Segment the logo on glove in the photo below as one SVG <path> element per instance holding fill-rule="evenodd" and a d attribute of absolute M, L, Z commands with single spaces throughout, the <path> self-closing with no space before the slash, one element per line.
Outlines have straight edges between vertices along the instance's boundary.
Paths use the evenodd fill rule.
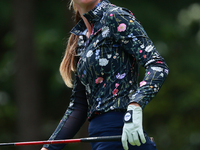
<path fill-rule="evenodd" d="M 132 110 L 131 110 L 129 111 L 128 111 L 125 113 L 124 120 L 125 123 L 132 122 Z"/>

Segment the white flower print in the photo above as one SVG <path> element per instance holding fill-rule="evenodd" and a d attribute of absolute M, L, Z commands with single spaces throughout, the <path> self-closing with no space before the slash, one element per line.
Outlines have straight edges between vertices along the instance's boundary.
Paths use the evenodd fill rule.
<path fill-rule="evenodd" d="M 74 105 L 74 103 L 72 102 L 70 102 L 69 107 L 75 106 Z"/>
<path fill-rule="evenodd" d="M 170 70 L 166 69 L 164 70 L 167 75 L 168 75 L 169 71 Z"/>
<path fill-rule="evenodd" d="M 100 51 L 100 49 L 96 50 L 96 53 L 94 54 L 99 55 Z"/>
<path fill-rule="evenodd" d="M 155 59 L 152 59 L 148 61 L 145 65 L 146 66 L 153 62 L 155 62 Z"/>
<path fill-rule="evenodd" d="M 111 108 L 109 109 L 114 110 L 114 107 L 112 106 L 109 107 Z"/>
<path fill-rule="evenodd" d="M 86 58 L 83 58 L 82 61 L 85 62 L 86 62 Z"/>
<path fill-rule="evenodd" d="M 107 37 L 107 36 L 109 33 L 110 32 L 109 27 L 105 26 L 102 28 L 102 37 Z"/>
<path fill-rule="evenodd" d="M 95 60 L 98 60 L 100 56 L 96 55 Z"/>
<path fill-rule="evenodd" d="M 80 47 L 83 43 L 84 44 L 83 36 L 79 36 L 79 40 L 78 44 Z"/>
<path fill-rule="evenodd" d="M 99 65 L 102 66 L 106 66 L 108 63 L 110 61 L 105 58 L 101 58 L 103 59 L 99 59 Z"/>
<path fill-rule="evenodd" d="M 86 57 L 91 57 L 93 55 L 93 51 L 91 50 L 89 50 L 86 55 Z"/>
<path fill-rule="evenodd" d="M 163 70 L 163 68 L 159 67 L 151 67 L 151 69 L 155 71 L 162 72 Z"/>
<path fill-rule="evenodd" d="M 96 60 L 99 59 L 100 55 L 99 56 L 100 50 L 99 48 L 97 51 L 96 49 L 95 56 L 96 54 L 95 58 Z"/>
<path fill-rule="evenodd" d="M 157 92 L 158 92 L 160 88 L 155 84 L 154 87 L 154 91 Z"/>
<path fill-rule="evenodd" d="M 107 54 L 108 59 L 110 59 L 112 56 L 112 54 Z"/>
<path fill-rule="evenodd" d="M 135 99 L 135 96 L 139 93 L 135 93 L 128 98 L 132 99 Z"/>
<path fill-rule="evenodd" d="M 80 46 L 85 43 L 83 42 L 85 41 L 81 41 L 77 44 Z"/>
<path fill-rule="evenodd" d="M 93 46 L 96 47 L 99 41 L 98 39 L 97 41 L 93 43 Z"/>
<path fill-rule="evenodd" d="M 90 95 L 91 91 L 89 84 L 87 84 L 86 86 L 86 90 Z"/>
<path fill-rule="evenodd" d="M 127 36 L 130 38 L 132 38 L 133 41 L 137 41 L 138 40 L 136 36 L 133 35 L 133 33 L 131 33 Z"/>
<path fill-rule="evenodd" d="M 114 8 L 109 11 L 112 12 L 118 9 L 119 8 Z"/>
<path fill-rule="evenodd" d="M 164 77 L 164 74 L 162 73 L 159 75 L 162 77 Z"/>
<path fill-rule="evenodd" d="M 97 107 L 95 108 L 99 108 L 101 104 L 101 98 L 97 98 L 96 100 L 98 103 Z"/>
<path fill-rule="evenodd" d="M 156 52 L 155 52 L 152 57 L 153 58 L 160 58 L 159 54 Z"/>
<path fill-rule="evenodd" d="M 154 46 L 150 45 L 146 47 L 145 50 L 147 52 L 151 52 L 153 50 Z"/>
<path fill-rule="evenodd" d="M 140 47 L 143 49 L 144 48 L 144 44 L 143 43 Z"/>

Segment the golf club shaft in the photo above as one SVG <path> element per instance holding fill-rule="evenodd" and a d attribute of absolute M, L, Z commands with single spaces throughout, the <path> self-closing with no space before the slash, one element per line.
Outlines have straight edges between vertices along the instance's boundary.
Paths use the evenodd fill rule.
<path fill-rule="evenodd" d="M 101 137 L 91 137 L 76 139 L 72 139 L 60 140 L 44 141 L 38 141 L 22 142 L 6 143 L 0 143 L 0 146 L 19 146 L 32 145 L 36 145 L 51 144 L 60 144 L 73 143 L 88 142 L 104 142 L 115 141 L 119 141 L 121 140 L 121 136 L 103 136 Z"/>

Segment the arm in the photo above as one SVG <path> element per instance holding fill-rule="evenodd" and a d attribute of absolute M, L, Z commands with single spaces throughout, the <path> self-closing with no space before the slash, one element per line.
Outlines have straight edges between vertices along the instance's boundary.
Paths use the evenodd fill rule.
<path fill-rule="evenodd" d="M 143 131 L 142 122 L 142 108 L 144 108 L 158 92 L 166 78 L 168 74 L 168 68 L 163 58 L 159 54 L 154 46 L 152 41 L 149 38 L 143 28 L 137 20 L 126 10 L 119 8 L 109 13 L 113 13 L 108 18 L 109 27 L 110 27 L 113 39 L 115 42 L 120 43 L 121 49 L 125 51 L 129 54 L 135 59 L 137 64 L 145 67 L 146 71 L 144 78 L 135 92 L 130 94 L 130 103 L 127 109 L 127 113 L 125 115 L 124 119 L 124 123 L 122 135 L 122 144 L 125 150 L 128 150 L 128 145 L 127 141 L 132 145 L 140 146 L 142 141 L 144 144 L 146 141 Z"/>
<path fill-rule="evenodd" d="M 85 88 L 81 83 L 77 75 L 75 75 L 75 78 L 74 87 L 72 91 L 72 95 L 70 99 L 70 104 L 63 117 L 56 129 L 49 139 L 49 140 L 53 140 L 66 139 L 73 138 L 85 121 L 87 117 L 87 106 L 88 108 L 85 92 Z M 53 144 L 51 145 L 45 145 L 43 146 L 43 150 L 49 149 L 47 150 L 58 150 L 62 149 L 65 145 L 66 144 Z"/>
<path fill-rule="evenodd" d="M 131 16 L 130 11 L 119 8 L 109 11 L 106 17 L 107 19 L 106 21 L 111 31 L 111 36 L 115 42 L 119 43 L 121 49 L 131 55 L 136 61 L 137 65 L 142 66 L 146 69 L 146 72 L 143 80 L 140 84 L 135 93 L 131 93 L 129 96 L 131 104 L 133 102 L 138 103 L 144 110 L 144 108 L 158 92 L 166 78 L 168 74 L 168 69 L 167 65 L 154 46 L 153 43 L 145 31 L 142 26 L 136 19 L 132 14 Z"/>

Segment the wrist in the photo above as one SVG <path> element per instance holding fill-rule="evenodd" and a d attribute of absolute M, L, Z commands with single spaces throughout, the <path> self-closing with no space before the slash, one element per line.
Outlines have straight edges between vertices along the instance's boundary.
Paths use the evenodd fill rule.
<path fill-rule="evenodd" d="M 138 103 L 134 102 L 132 102 L 128 105 L 132 105 L 136 106 L 141 107 Z"/>
<path fill-rule="evenodd" d="M 134 115 L 136 112 L 141 112 L 142 110 L 143 109 L 139 106 L 132 105 L 128 105 L 127 110 L 127 111 L 132 110 L 133 110 Z"/>
<path fill-rule="evenodd" d="M 40 150 L 48 150 L 48 149 L 44 147 Z"/>

